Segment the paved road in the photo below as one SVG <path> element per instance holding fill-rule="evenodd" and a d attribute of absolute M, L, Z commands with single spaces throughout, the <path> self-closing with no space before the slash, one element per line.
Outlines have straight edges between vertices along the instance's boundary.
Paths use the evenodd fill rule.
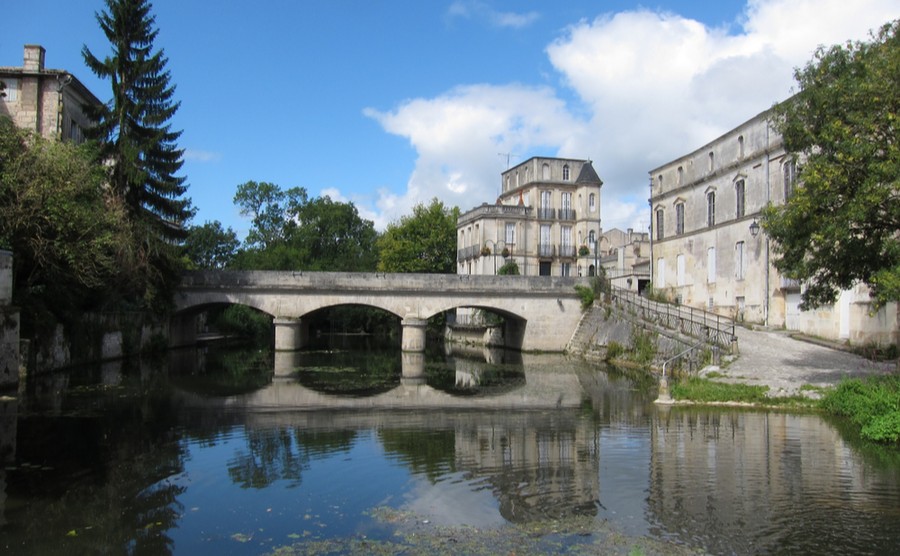
<path fill-rule="evenodd" d="M 728 382 L 768 385 L 770 396 L 788 396 L 800 393 L 801 385 L 828 386 L 836 384 L 843 378 L 854 376 L 858 377 L 876 374 L 885 374 L 896 370 L 896 362 L 877 363 L 847 352 L 791 338 L 785 331 L 750 330 L 738 326 L 735 331 L 738 338 L 740 356 L 719 370 Z"/>

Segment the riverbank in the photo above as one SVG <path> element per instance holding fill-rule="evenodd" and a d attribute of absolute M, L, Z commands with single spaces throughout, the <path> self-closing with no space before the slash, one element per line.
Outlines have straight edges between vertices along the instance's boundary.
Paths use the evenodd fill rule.
<path fill-rule="evenodd" d="M 727 383 L 764 386 L 768 388 L 766 395 L 771 398 L 789 398 L 795 396 L 802 396 L 815 399 L 819 397 L 821 389 L 836 386 L 842 379 L 888 375 L 895 371 L 897 365 L 896 361 L 881 362 L 871 361 L 853 353 L 837 349 L 824 342 L 807 342 L 792 337 L 788 331 L 735 327 L 740 354 L 723 362 L 722 366 L 710 366 L 700 371 L 700 376 Z"/>

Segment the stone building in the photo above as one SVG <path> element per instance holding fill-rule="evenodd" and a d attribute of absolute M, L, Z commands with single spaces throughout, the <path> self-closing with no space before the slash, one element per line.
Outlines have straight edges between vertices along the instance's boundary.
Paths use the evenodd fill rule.
<path fill-rule="evenodd" d="M 802 284 L 783 278 L 774 267 L 770 241 L 759 225 L 761 212 L 768 203 L 783 204 L 797 185 L 795 163 L 786 155 L 780 135 L 772 128 L 768 110 L 745 122 L 709 143 L 650 172 L 652 271 L 653 288 L 684 304 L 705 309 L 743 321 L 790 329 L 825 338 L 860 344 L 871 343 L 889 344 L 897 342 L 898 307 L 894 302 L 870 316 L 871 306 L 867 288 L 862 285 L 841 293 L 839 300 L 832 306 L 810 311 L 799 310 Z"/>
<path fill-rule="evenodd" d="M 457 225 L 458 255 L 458 274 L 494 274 L 508 261 L 516 261 L 521 275 L 567 276 L 592 275 L 599 264 L 598 239 L 600 235 L 600 196 L 602 183 L 590 161 L 573 159 L 534 157 L 501 173 L 501 193 L 494 205 L 485 203 L 460 215 Z"/>
<path fill-rule="evenodd" d="M 45 49 L 38 45 L 24 45 L 24 64 L 20 67 L 0 66 L 0 117 L 8 115 L 19 128 L 32 130 L 49 139 L 83 141 L 83 132 L 90 124 L 81 107 L 86 104 L 100 105 L 101 101 L 68 71 L 44 68 Z"/>
<path fill-rule="evenodd" d="M 643 292 L 650 282 L 650 238 L 647 232 L 635 232 L 630 228 L 624 231 L 614 228 L 602 233 L 600 240 L 599 250 L 601 254 L 600 264 L 613 287 L 639 292 Z"/>

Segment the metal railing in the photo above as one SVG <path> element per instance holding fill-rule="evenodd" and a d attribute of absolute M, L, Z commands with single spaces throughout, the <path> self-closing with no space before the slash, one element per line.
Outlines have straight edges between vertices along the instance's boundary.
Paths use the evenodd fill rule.
<path fill-rule="evenodd" d="M 555 250 L 553 244 L 538 244 L 538 257 L 553 257 Z"/>
<path fill-rule="evenodd" d="M 611 299 L 624 310 L 633 312 L 645 320 L 655 323 L 662 327 L 672 330 L 676 330 L 687 335 L 724 348 L 731 352 L 733 345 L 736 341 L 734 321 L 729 318 L 692 307 L 663 303 L 651 300 L 639 295 L 632 291 L 613 287 L 609 290 Z"/>

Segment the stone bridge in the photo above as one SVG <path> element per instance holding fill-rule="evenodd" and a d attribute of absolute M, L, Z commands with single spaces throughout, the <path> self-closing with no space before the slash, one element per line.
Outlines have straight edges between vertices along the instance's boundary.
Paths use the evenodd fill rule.
<path fill-rule="evenodd" d="M 324 308 L 346 305 L 361 305 L 380 309 L 399 316 L 402 328 L 402 350 L 412 352 L 424 351 L 425 345 L 425 327 L 430 317 L 459 308 L 484 309 L 504 317 L 504 346 L 525 351 L 562 352 L 576 329 L 582 314 L 579 299 L 573 286 L 588 283 L 588 278 L 562 277 L 424 274 L 345 273 L 285 271 L 200 271 L 186 274 L 175 295 L 176 313 L 170 324 L 170 345 L 175 346 L 196 344 L 197 335 L 195 315 L 212 306 L 226 304 L 246 305 L 273 317 L 276 350 L 294 350 L 303 348 L 309 335 L 303 317 Z"/>

